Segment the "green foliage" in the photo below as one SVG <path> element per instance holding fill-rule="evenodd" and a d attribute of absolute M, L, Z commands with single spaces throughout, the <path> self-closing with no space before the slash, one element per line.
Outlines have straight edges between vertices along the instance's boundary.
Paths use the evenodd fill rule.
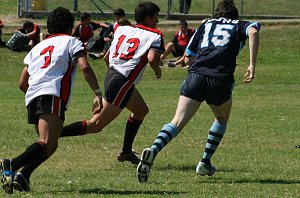
<path fill-rule="evenodd" d="M 148 183 L 140 185 L 135 177 L 135 166 L 127 163 L 118 163 L 116 157 L 122 146 L 125 123 L 129 115 L 128 111 L 124 110 L 121 115 L 99 134 L 69 138 L 62 138 L 57 152 L 39 168 L 35 172 L 31 179 L 32 192 L 27 194 L 17 192 L 10 197 L 19 197 L 23 194 L 27 197 L 177 197 L 300 197 L 299 178 L 300 150 L 293 147 L 300 143 L 299 132 L 300 128 L 299 119 L 300 106 L 299 101 L 300 96 L 299 69 L 300 41 L 297 36 L 300 25 L 282 25 L 280 26 L 263 26 L 260 32 L 260 38 L 261 42 L 257 67 L 257 75 L 253 83 L 249 85 L 242 84 L 242 80 L 249 61 L 248 48 L 247 44 L 238 59 L 238 66 L 236 70 L 236 86 L 233 93 L 234 102 L 228 129 L 223 141 L 213 158 L 213 163 L 219 168 L 213 178 L 201 177 L 195 174 L 195 168 L 202 155 L 206 142 L 207 132 L 213 120 L 213 116 L 207 105 L 203 104 L 197 114 L 176 139 L 171 142 L 157 157 L 152 169 Z M 29 145 L 36 140 L 36 134 L 32 126 L 28 125 L 23 93 L 18 90 L 18 80 L 23 67 L 23 59 L 26 53 L 16 53 L 0 47 L 0 77 L 0 135 L 0 156 L 4 158 L 15 157 Z M 176 108 L 180 84 L 185 77 L 188 69 L 163 67 L 163 78 L 156 81 L 153 71 L 148 67 L 145 72 L 144 77 L 138 88 L 148 104 L 150 111 L 139 131 L 134 146 L 135 150 L 139 152 L 151 145 L 162 126 L 171 120 Z M 66 124 L 83 119 L 90 119 L 93 95 L 80 72 L 78 72 L 73 94 L 72 102 L 66 114 Z M 106 67 L 102 60 L 88 60 L 95 71 L 102 88 Z M 166 43 L 173 33 L 162 28 L 166 35 Z M 4 192 L 0 192 L 0 196 L 5 196 Z"/>

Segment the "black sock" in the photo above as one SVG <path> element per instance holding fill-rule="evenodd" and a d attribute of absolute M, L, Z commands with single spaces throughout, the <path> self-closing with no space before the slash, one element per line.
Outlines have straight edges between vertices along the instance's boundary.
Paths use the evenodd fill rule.
<path fill-rule="evenodd" d="M 130 116 L 128 119 L 126 126 L 126 128 L 124 138 L 123 147 L 122 152 L 123 150 L 125 154 L 131 153 L 132 151 L 132 145 L 138 130 L 143 121 L 144 120 L 138 120 L 134 119 Z"/>
<path fill-rule="evenodd" d="M 49 158 L 49 156 L 45 156 L 36 161 L 29 164 L 25 165 L 21 171 L 20 171 L 27 180 L 29 181 L 29 179 L 33 171 L 38 167 L 45 161 Z"/>
<path fill-rule="evenodd" d="M 77 122 L 76 122 L 66 126 L 64 126 L 62 131 L 60 137 L 73 136 L 77 136 L 84 135 L 86 134 L 87 124 L 85 120 Z"/>
<path fill-rule="evenodd" d="M 47 151 L 46 146 L 45 144 L 41 142 L 36 142 L 38 143 L 34 143 L 27 148 L 24 152 L 14 159 L 13 158 L 12 163 L 13 171 L 15 171 L 19 169 L 25 165 L 38 161 L 43 157 L 46 155 Z"/>

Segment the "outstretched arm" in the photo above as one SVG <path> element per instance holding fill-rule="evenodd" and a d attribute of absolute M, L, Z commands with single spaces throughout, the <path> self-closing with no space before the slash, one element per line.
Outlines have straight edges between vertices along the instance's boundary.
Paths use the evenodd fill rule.
<path fill-rule="evenodd" d="M 249 40 L 249 45 L 250 61 L 249 68 L 248 66 L 247 71 L 245 75 L 244 83 L 251 83 L 253 80 L 255 76 L 255 69 L 257 57 L 259 45 L 259 36 L 258 32 L 255 28 L 251 28 L 248 30 Z"/>
<path fill-rule="evenodd" d="M 88 83 L 91 88 L 94 92 L 96 96 L 96 98 L 94 99 L 93 108 L 93 113 L 99 113 L 101 110 L 103 106 L 102 103 L 102 93 L 99 87 L 99 85 L 96 76 L 94 72 L 87 61 L 86 55 L 82 52 L 80 52 L 76 54 L 77 60 L 79 67 L 82 72 L 85 79 Z"/>

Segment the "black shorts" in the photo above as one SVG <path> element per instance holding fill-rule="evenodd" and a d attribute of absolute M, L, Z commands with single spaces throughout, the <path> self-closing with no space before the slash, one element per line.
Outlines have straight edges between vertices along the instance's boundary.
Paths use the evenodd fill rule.
<path fill-rule="evenodd" d="M 177 43 L 174 43 L 175 51 L 174 53 L 172 50 L 172 53 L 174 57 L 178 57 L 183 56 L 185 51 L 185 47 L 184 47 Z"/>
<path fill-rule="evenodd" d="M 111 68 L 107 71 L 104 82 L 105 94 L 105 100 L 110 103 L 119 108 L 124 109 L 127 105 L 134 90 L 134 86 L 133 82 L 130 81 L 124 76 L 115 70 Z"/>
<path fill-rule="evenodd" d="M 61 120 L 65 121 L 65 115 L 66 107 L 64 102 L 58 97 L 50 95 L 44 95 L 36 97 L 33 101 L 29 102 L 31 103 L 27 106 L 28 118 L 28 123 L 31 124 L 38 124 L 39 119 L 39 115 L 45 113 L 50 113 L 58 116 Z"/>
<path fill-rule="evenodd" d="M 200 102 L 206 101 L 207 104 L 212 104 L 216 106 L 218 106 L 222 104 L 231 98 L 232 92 L 234 85 L 234 78 L 223 78 L 215 77 L 189 72 L 187 76 L 185 81 L 183 82 L 181 86 L 180 95 L 193 99 Z"/>

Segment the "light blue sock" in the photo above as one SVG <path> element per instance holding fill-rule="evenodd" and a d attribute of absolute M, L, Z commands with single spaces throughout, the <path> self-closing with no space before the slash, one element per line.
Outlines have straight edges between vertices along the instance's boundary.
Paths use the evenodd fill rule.
<path fill-rule="evenodd" d="M 222 124 L 216 121 L 215 120 L 211 127 L 208 135 L 206 147 L 201 161 L 205 163 L 210 163 L 210 159 L 211 159 L 213 155 L 221 141 L 225 133 L 226 129 L 226 124 Z"/>
<path fill-rule="evenodd" d="M 166 123 L 160 131 L 156 139 L 151 147 L 151 149 L 155 152 L 155 156 L 174 138 L 178 135 L 179 131 L 180 132 L 178 127 L 171 123 L 167 124 Z"/>

